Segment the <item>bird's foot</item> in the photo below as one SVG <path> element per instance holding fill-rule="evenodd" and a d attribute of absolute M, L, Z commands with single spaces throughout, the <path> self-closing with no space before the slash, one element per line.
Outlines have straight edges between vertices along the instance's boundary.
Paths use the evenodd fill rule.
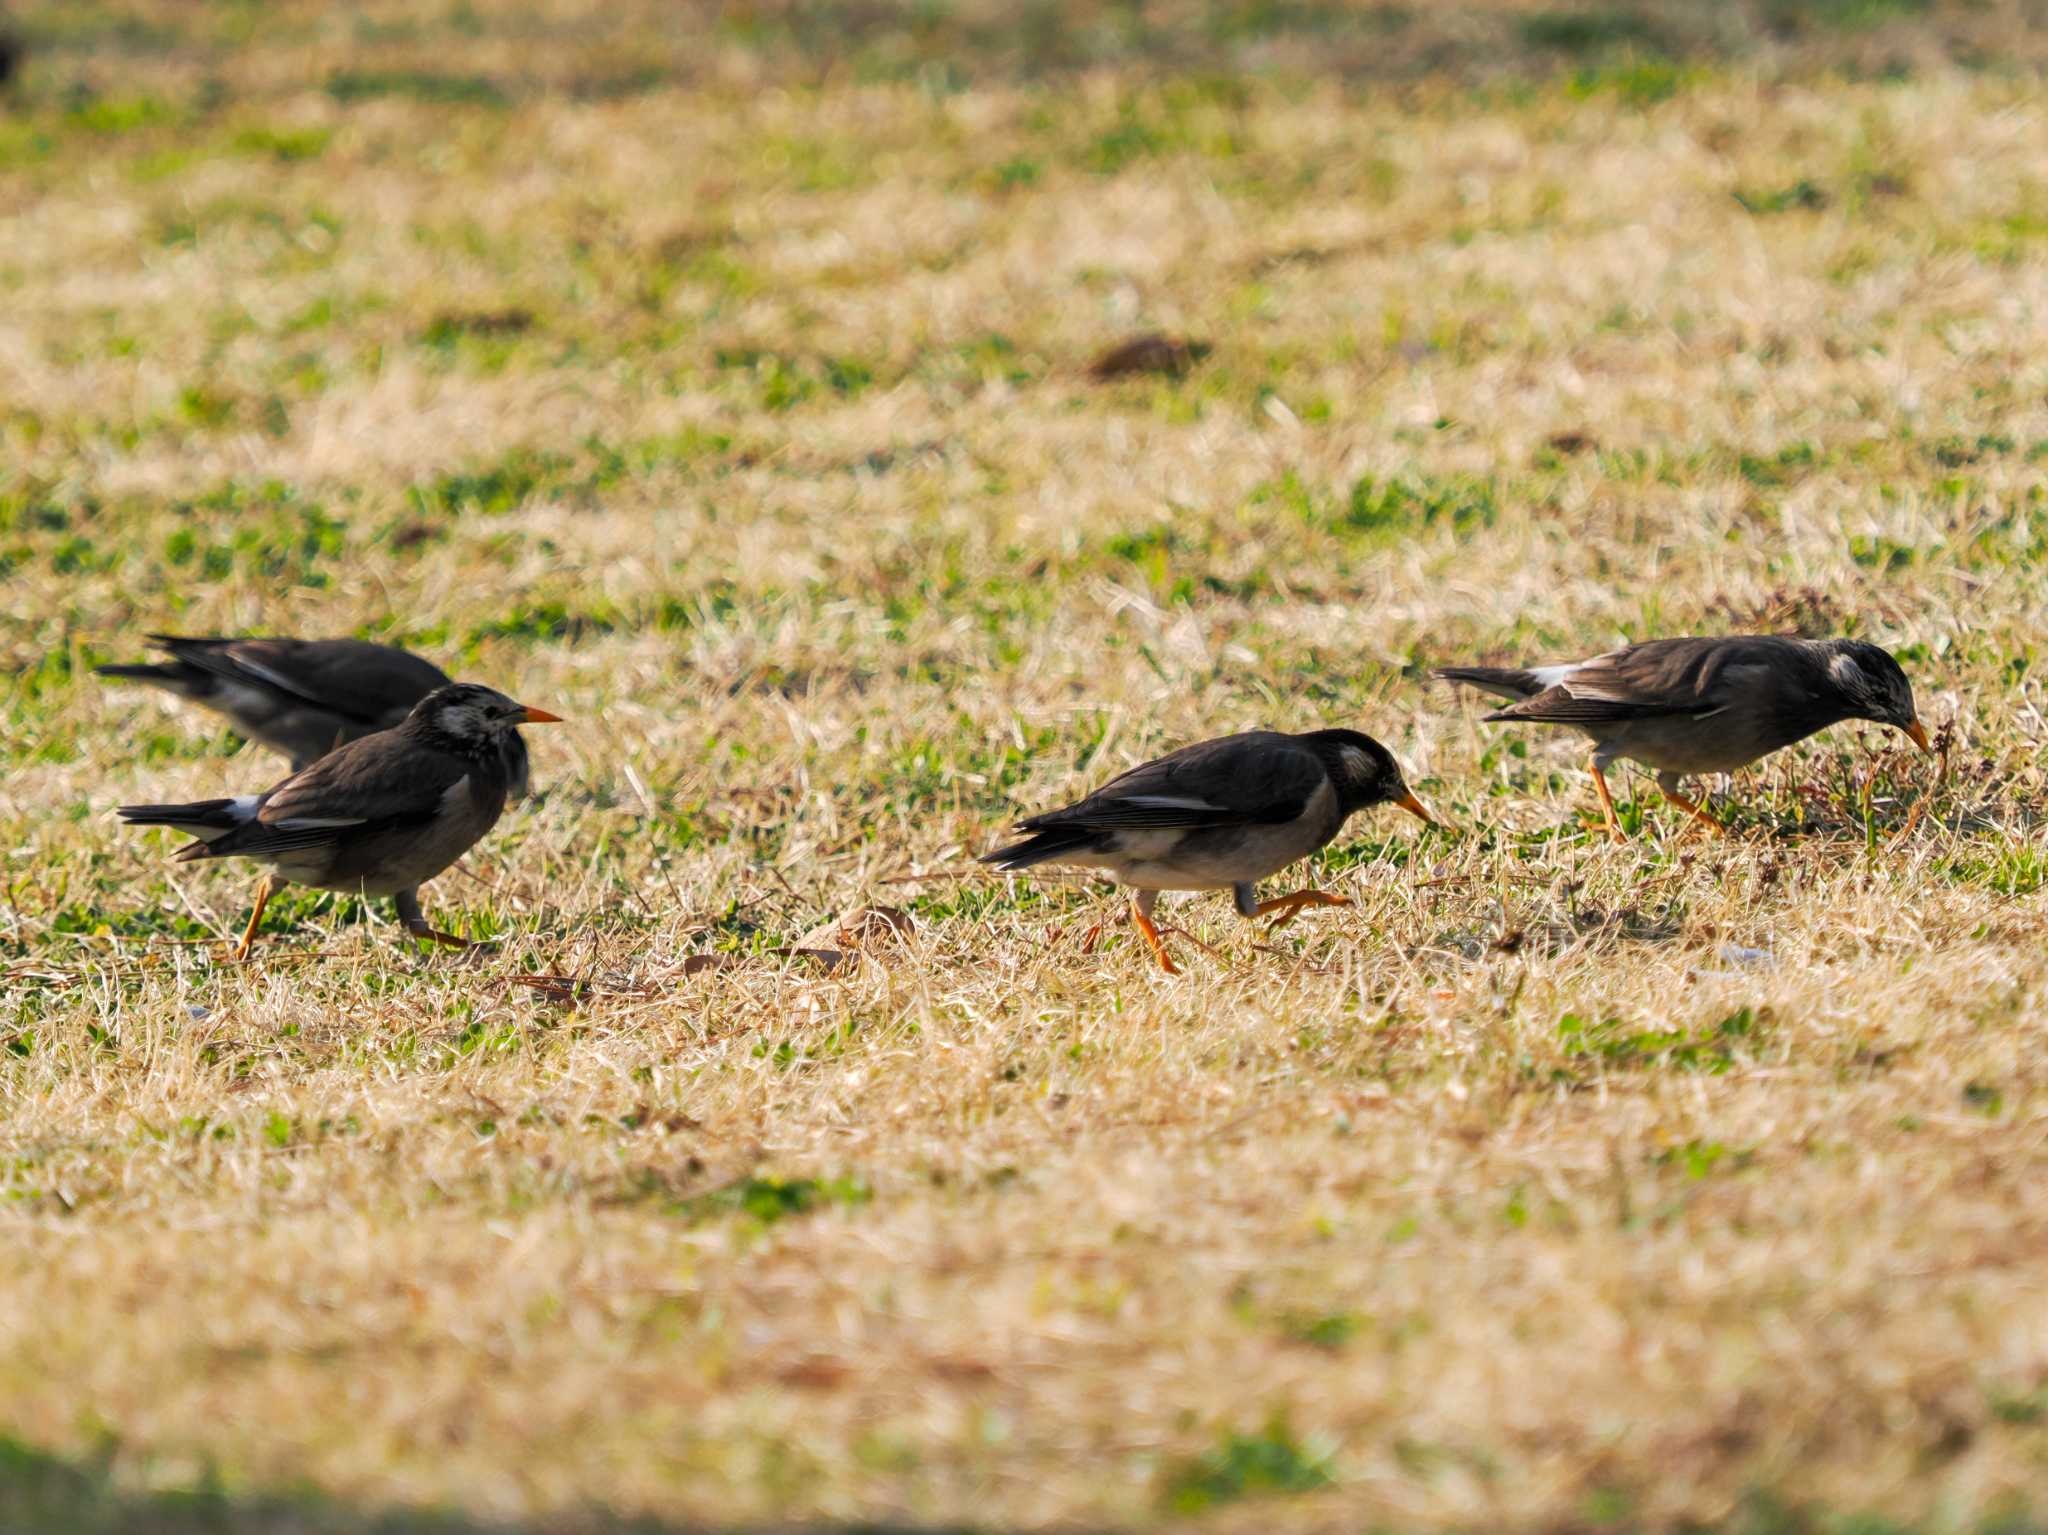
<path fill-rule="evenodd" d="M 1626 843 L 1627 839 L 1620 825 L 1610 788 L 1608 784 L 1597 753 L 1591 763 L 1589 769 L 1601 803 L 1602 821 L 1612 842 L 1618 845 Z"/>
<path fill-rule="evenodd" d="M 464 962 L 475 963 L 496 952 L 500 946 L 495 942 L 470 940 L 438 930 L 424 921 L 404 923 L 407 933 L 420 940 L 458 951 Z"/>
<path fill-rule="evenodd" d="M 1150 946 L 1162 970 L 1169 975 L 1178 975 L 1180 971 L 1167 950 L 1158 927 L 1147 913 L 1133 906 L 1132 911 L 1133 919 Z"/>
<path fill-rule="evenodd" d="M 1582 829 L 1590 833 L 1604 833 L 1613 844 L 1626 845 L 1628 838 L 1617 819 L 1588 813 L 1579 818 Z"/>
<path fill-rule="evenodd" d="M 1201 949 L 1212 958 L 1227 966 L 1228 958 L 1224 952 L 1187 929 L 1176 925 L 1167 924 L 1160 926 L 1158 930 L 1162 936 L 1171 936 L 1183 939 Z"/>
<path fill-rule="evenodd" d="M 1917 828 L 1925 814 L 1927 801 L 1924 797 L 1914 802 L 1905 821 L 1887 843 L 1888 849 L 1895 849 L 1905 842 Z"/>
<path fill-rule="evenodd" d="M 1664 797 L 1668 802 L 1686 813 L 1690 820 L 1683 834 L 1689 834 L 1695 830 L 1701 830 L 1710 836 L 1720 837 L 1728 835 L 1727 828 L 1700 804 L 1675 793 L 1663 791 Z"/>
<path fill-rule="evenodd" d="M 470 940 L 435 929 L 423 922 L 418 924 L 406 924 L 406 931 L 413 936 L 426 941 L 460 949 L 466 949 L 481 946 Z"/>
<path fill-rule="evenodd" d="M 266 873 L 258 884 L 250 917 L 232 957 L 237 963 L 246 960 L 249 954 L 262 917 L 278 886 L 274 877 Z"/>
<path fill-rule="evenodd" d="M 1254 910 L 1255 917 L 1276 914 L 1267 929 L 1268 934 L 1287 925 L 1304 909 L 1323 906 L 1340 906 L 1353 904 L 1349 898 L 1334 895 L 1313 889 L 1306 889 L 1260 903 Z"/>

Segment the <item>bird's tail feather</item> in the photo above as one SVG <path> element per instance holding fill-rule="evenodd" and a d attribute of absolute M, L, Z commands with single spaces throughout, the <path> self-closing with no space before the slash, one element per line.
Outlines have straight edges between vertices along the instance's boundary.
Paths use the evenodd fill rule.
<path fill-rule="evenodd" d="M 239 799 L 228 798 L 178 804 L 120 806 L 117 812 L 125 824 L 141 826 L 163 825 L 187 832 L 200 840 L 181 849 L 176 856 L 180 861 L 206 856 L 209 845 L 247 822 L 254 812 L 254 796 Z"/>
<path fill-rule="evenodd" d="M 1094 850 L 1100 845 L 1101 833 L 1098 829 L 1083 827 L 1055 827 L 1041 830 L 1026 839 L 981 856 L 980 860 L 1008 873 L 1075 853 Z"/>
<path fill-rule="evenodd" d="M 186 697 L 199 697 L 212 690 L 212 678 L 203 670 L 180 661 L 166 663 L 132 663 L 106 664 L 95 667 L 96 674 L 108 677 L 139 681 L 162 687 Z"/>
<path fill-rule="evenodd" d="M 1437 669 L 1435 675 L 1442 680 L 1466 683 L 1503 698 L 1525 699 L 1544 691 L 1545 684 L 1533 671 L 1522 669 L 1478 667 L 1446 667 Z"/>

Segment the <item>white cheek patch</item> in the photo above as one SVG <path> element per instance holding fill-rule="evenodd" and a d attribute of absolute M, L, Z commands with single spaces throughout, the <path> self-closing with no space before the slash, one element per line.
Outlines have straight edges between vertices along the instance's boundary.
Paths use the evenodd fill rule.
<path fill-rule="evenodd" d="M 1359 747 L 1346 745 L 1340 748 L 1340 758 L 1343 764 L 1348 778 L 1357 781 L 1363 781 L 1372 775 L 1373 765 L 1369 755 Z"/>
<path fill-rule="evenodd" d="M 1838 686 L 1849 692 L 1862 694 L 1870 692 L 1868 680 L 1860 668 L 1850 656 L 1845 654 L 1834 657 L 1829 664 L 1829 674 Z"/>

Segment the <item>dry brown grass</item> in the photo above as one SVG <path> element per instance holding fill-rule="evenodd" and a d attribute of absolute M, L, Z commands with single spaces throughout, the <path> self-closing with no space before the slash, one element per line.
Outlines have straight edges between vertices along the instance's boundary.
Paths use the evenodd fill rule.
<path fill-rule="evenodd" d="M 479 1517 L 933 1521 L 1022 1529 L 1147 1526 L 1191 1510 L 1237 1530 L 1801 1526 L 1794 1504 L 1959 1530 L 2039 1491 L 2048 1457 L 2041 766 L 2048 179 L 2037 81 L 1935 63 L 1944 50 L 2016 41 L 2009 10 L 1884 19 L 1840 46 L 1916 65 L 1882 82 L 1814 60 L 1826 29 L 1617 47 L 1496 77 L 1405 33 L 1399 92 L 1314 80 L 1312 29 L 1231 50 L 1190 21 L 1186 68 L 1125 56 L 1079 72 L 1003 34 L 938 83 L 903 28 L 838 17 L 905 77 L 817 66 L 820 44 L 727 27 L 679 39 L 602 10 L 162 6 L 28 9 L 33 64 L 0 128 L 0 651 L 9 667 L 0 826 L 11 852 L 0 932 L 0 1431 L 59 1457 L 108 1454 L 118 1486 L 311 1487 L 349 1507 L 452 1505 Z M 81 674 L 156 628 L 388 634 L 574 719 L 532 739 L 543 794 L 427 894 L 430 911 L 508 941 L 478 968 L 414 953 L 353 903 L 290 896 L 246 967 L 190 941 L 233 930 L 249 880 L 167 865 L 167 842 L 116 833 L 113 803 L 250 790 L 274 770 L 195 715 Z M 1887 742 L 1838 729 L 1734 786 L 1740 838 L 1700 847 L 1636 784 L 1646 836 L 1622 851 L 1576 832 L 1589 792 L 1569 740 L 1489 726 L 1421 673 L 1459 656 L 1578 653 L 1629 636 L 1789 622 L 1856 629 L 1904 650 L 1928 717 L 1955 721 L 1957 771 L 1940 793 Z M 1265 950 L 1217 898 L 1177 900 L 1188 973 L 1165 979 L 1129 937 L 1077 952 L 1102 897 L 1078 885 L 986 881 L 966 862 L 1003 824 L 1173 743 L 1253 725 L 1365 727 L 1391 744 L 1455 835 L 1364 819 L 1319 871 L 1358 906 L 1305 918 Z M 1144 330 L 1214 342 L 1188 377 L 1089 382 L 1089 359 Z M 833 970 L 773 951 L 870 902 L 914 918 Z M 1528 8 L 1473 7 L 1413 23 L 1484 43 Z"/>

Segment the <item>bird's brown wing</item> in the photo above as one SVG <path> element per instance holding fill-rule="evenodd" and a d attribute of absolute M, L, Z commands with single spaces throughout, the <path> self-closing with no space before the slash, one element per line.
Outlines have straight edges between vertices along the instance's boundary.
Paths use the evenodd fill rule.
<path fill-rule="evenodd" d="M 1599 656 L 1575 668 L 1552 687 L 1494 712 L 1488 718 L 1572 724 L 1598 724 L 1677 715 L 1708 717 L 1760 687 L 1776 686 L 1785 664 L 1804 665 L 1804 653 L 1792 642 L 1767 635 L 1721 638 L 1682 638 L 1647 642 Z"/>
<path fill-rule="evenodd" d="M 1302 815 L 1314 793 L 1328 782 L 1327 770 L 1313 750 L 1278 732 L 1253 732 L 1200 743 L 1136 767 L 1076 804 L 1019 823 L 1021 829 L 1144 827 L 1193 828 L 1285 823 Z"/>
<path fill-rule="evenodd" d="M 281 827 L 351 826 L 430 818 L 450 790 L 474 771 L 474 765 L 463 758 L 409 740 L 401 733 L 383 732 L 348 743 L 280 783 L 266 797 L 256 818 L 259 824 Z"/>
<path fill-rule="evenodd" d="M 472 772 L 472 765 L 460 758 L 384 732 L 347 744 L 281 782 L 260 799 L 255 815 L 226 834 L 185 850 L 188 857 L 264 856 L 331 845 L 347 838 L 429 822 L 440 812 L 450 791 Z"/>

